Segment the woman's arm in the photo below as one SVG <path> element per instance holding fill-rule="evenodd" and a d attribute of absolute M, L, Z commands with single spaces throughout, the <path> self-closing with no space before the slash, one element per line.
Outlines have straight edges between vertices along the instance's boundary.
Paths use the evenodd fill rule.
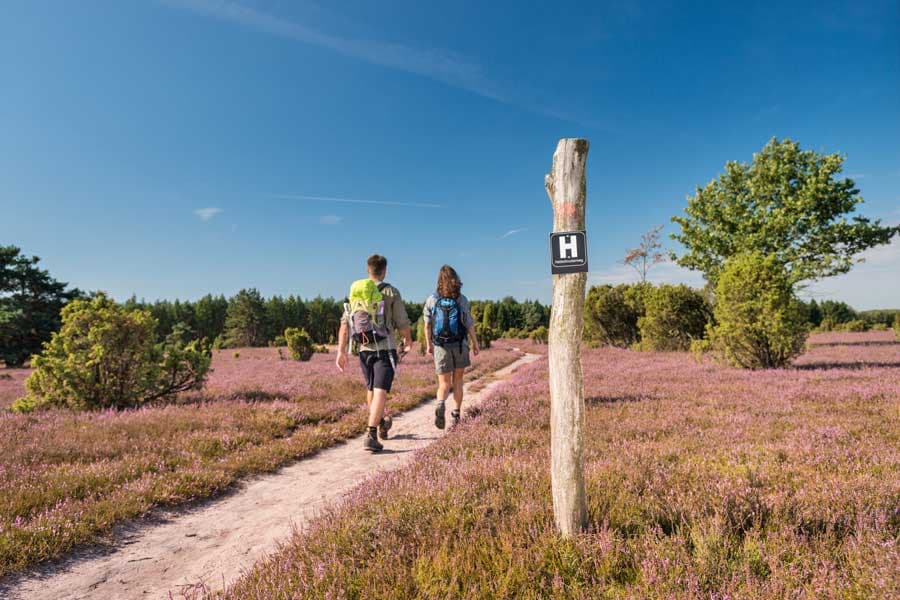
<path fill-rule="evenodd" d="M 475 324 L 473 321 L 472 326 L 468 327 L 468 332 L 470 340 L 470 343 L 473 355 L 477 356 L 480 352 L 480 348 Z"/>

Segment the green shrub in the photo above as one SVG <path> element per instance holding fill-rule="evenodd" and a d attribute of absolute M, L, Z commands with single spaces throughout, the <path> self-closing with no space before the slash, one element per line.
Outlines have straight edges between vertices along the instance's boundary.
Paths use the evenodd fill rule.
<path fill-rule="evenodd" d="M 547 344 L 548 342 L 549 331 L 547 327 L 541 326 L 531 332 L 529 337 L 534 343 L 541 344 Z"/>
<path fill-rule="evenodd" d="M 889 328 L 886 324 L 882 323 L 879 322 L 872 325 L 871 328 L 872 331 L 885 331 L 889 330 Z"/>
<path fill-rule="evenodd" d="M 233 358 L 235 359 L 239 359 L 240 357 L 240 352 L 236 351 L 234 352 L 233 353 Z"/>
<path fill-rule="evenodd" d="M 863 332 L 868 331 L 869 325 L 866 321 L 859 319 L 854 319 L 843 324 L 841 328 L 845 331 L 850 332 Z"/>
<path fill-rule="evenodd" d="M 490 349 L 492 342 L 499 338 L 498 332 L 493 328 L 481 322 L 475 323 L 476 334 L 481 349 Z"/>
<path fill-rule="evenodd" d="M 807 333 L 804 310 L 794 295 L 786 269 L 773 257 L 753 253 L 733 257 L 726 264 L 716 287 L 715 324 L 709 327 L 711 347 L 733 366 L 754 369 L 783 367 L 803 351 Z"/>
<path fill-rule="evenodd" d="M 320 345 L 314 345 L 313 351 L 314 353 L 323 354 L 328 354 L 329 350 L 327 346 L 322 344 L 318 344 Z"/>
<path fill-rule="evenodd" d="M 311 337 L 305 329 L 295 328 L 287 328 L 284 333 L 288 348 L 293 359 L 301 361 L 309 361 L 315 350 L 313 341 Z"/>
<path fill-rule="evenodd" d="M 527 339 L 529 336 L 529 332 L 523 329 L 513 327 L 504 331 L 501 337 L 508 339 Z"/>
<path fill-rule="evenodd" d="M 900 313 L 899 313 L 895 316 L 893 324 L 893 329 L 898 340 L 900 340 Z"/>
<path fill-rule="evenodd" d="M 620 347 L 629 347 L 640 341 L 640 333 L 637 320 L 644 314 L 644 298 L 652 287 L 648 284 L 623 285 L 615 286 L 608 285 L 591 287 L 587 296 L 585 306 L 585 322 L 584 339 L 593 345 L 608 345 Z"/>
<path fill-rule="evenodd" d="M 81 410 L 136 407 L 155 400 L 168 398 L 182 391 L 201 389 L 208 372 L 212 357 L 204 341 L 186 341 L 185 331 L 178 326 L 161 344 L 157 342 L 155 331 L 157 322 L 147 311 L 125 309 L 102 294 L 90 300 L 75 300 L 62 310 L 62 327 L 44 347 L 43 353 L 31 359 L 35 370 L 26 381 L 29 398 L 17 406 L 22 410 L 47 406 L 64 407 Z"/>
<path fill-rule="evenodd" d="M 287 341 L 284 335 L 277 335 L 274 339 L 269 342 L 269 347 L 283 347 L 287 346 Z"/>
<path fill-rule="evenodd" d="M 643 297 L 645 315 L 637 319 L 641 338 L 640 346 L 641 350 L 670 351 L 688 351 L 693 340 L 703 338 L 707 325 L 711 319 L 711 308 L 701 293 L 684 285 L 661 285 L 647 291 Z"/>

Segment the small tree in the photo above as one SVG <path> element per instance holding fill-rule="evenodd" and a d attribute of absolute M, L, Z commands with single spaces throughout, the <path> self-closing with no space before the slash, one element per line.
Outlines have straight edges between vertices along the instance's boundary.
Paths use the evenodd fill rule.
<path fill-rule="evenodd" d="M 202 388 L 212 359 L 205 342 L 186 340 L 186 332 L 178 326 L 163 342 L 157 342 L 155 331 L 157 324 L 149 312 L 141 310 L 127 310 L 101 294 L 90 300 L 75 300 L 62 310 L 62 327 L 45 346 L 43 353 L 32 360 L 35 370 L 25 382 L 30 397 L 19 408 L 28 408 L 46 405 L 80 410 L 113 408 L 120 409 L 135 407 L 185 391 Z"/>
<path fill-rule="evenodd" d="M 900 339 L 900 313 L 896 313 L 893 324 L 893 329 L 896 336 L 899 341 Z"/>
<path fill-rule="evenodd" d="M 641 338 L 641 349 L 660 351 L 686 351 L 690 349 L 692 341 L 704 337 L 706 328 L 711 319 L 711 309 L 702 294 L 684 285 L 662 285 L 649 289 L 644 298 L 645 313 L 638 321 Z"/>
<path fill-rule="evenodd" d="M 654 266 L 666 260 L 666 256 L 663 251 L 663 247 L 659 237 L 664 226 L 660 225 L 642 234 L 640 245 L 636 248 L 628 250 L 623 262 L 634 269 L 638 274 L 642 283 L 646 282 L 648 272 Z"/>
<path fill-rule="evenodd" d="M 427 349 L 427 343 L 425 329 L 424 315 L 420 315 L 416 322 L 416 340 L 418 343 L 418 350 L 420 355 L 425 356 Z"/>
<path fill-rule="evenodd" d="M 804 310 L 793 294 L 790 276 L 776 257 L 753 253 L 734 257 L 726 265 L 716 287 L 715 325 L 709 327 L 711 347 L 724 357 L 726 361 L 735 366 L 752 369 L 783 367 L 803 351 L 807 333 Z"/>
<path fill-rule="evenodd" d="M 284 337 L 291 355 L 294 360 L 305 361 L 309 361 L 315 351 L 315 345 L 311 336 L 307 333 L 305 329 L 293 328 L 289 328 L 284 331 Z"/>

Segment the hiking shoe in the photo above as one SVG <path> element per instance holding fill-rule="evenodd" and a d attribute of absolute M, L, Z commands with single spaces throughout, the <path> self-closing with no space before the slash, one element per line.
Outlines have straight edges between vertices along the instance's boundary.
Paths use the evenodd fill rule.
<path fill-rule="evenodd" d="M 392 418 L 389 416 L 385 416 L 380 422 L 378 431 L 381 439 L 384 440 L 388 439 L 388 432 L 392 426 Z"/>
<path fill-rule="evenodd" d="M 439 429 L 445 429 L 445 404 L 442 402 L 438 404 L 438 405 L 435 411 L 435 426 Z"/>
<path fill-rule="evenodd" d="M 460 412 L 454 409 L 451 413 L 451 417 L 452 421 L 451 424 L 451 428 L 454 428 L 459 424 L 460 420 Z"/>
<path fill-rule="evenodd" d="M 364 450 L 375 453 L 383 450 L 383 446 L 376 438 L 371 435 L 366 435 L 364 443 Z"/>

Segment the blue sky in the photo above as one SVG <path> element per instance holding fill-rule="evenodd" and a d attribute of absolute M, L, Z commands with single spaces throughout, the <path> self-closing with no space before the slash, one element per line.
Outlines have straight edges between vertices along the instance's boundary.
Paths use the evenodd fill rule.
<path fill-rule="evenodd" d="M 866 198 L 863 214 L 900 222 L 900 18 L 896 2 L 713 3 L 561 2 L 526 8 L 522 2 L 350 2 L 174 0 L 52 2 L 6 1 L 0 7 L 0 241 L 40 256 L 53 274 L 84 289 L 105 289 L 117 297 L 192 298 L 254 286 L 266 294 L 343 295 L 372 251 L 388 255 L 391 281 L 413 299 L 425 297 L 444 261 L 458 267 L 471 297 L 549 298 L 551 285 L 546 247 L 552 212 L 542 184 L 559 137 L 585 137 L 591 141 L 588 169 L 588 227 L 592 283 L 631 281 L 634 277 L 619 261 L 643 231 L 668 222 L 695 187 L 718 175 L 727 159 L 747 160 L 772 136 L 796 138 L 807 148 L 847 154 L 846 168 Z M 859 308 L 900 306 L 900 240 L 874 251 L 856 272 L 815 285 L 810 294 L 847 300 Z M 698 275 L 664 264 L 655 271 L 655 280 L 698 283 Z"/>

